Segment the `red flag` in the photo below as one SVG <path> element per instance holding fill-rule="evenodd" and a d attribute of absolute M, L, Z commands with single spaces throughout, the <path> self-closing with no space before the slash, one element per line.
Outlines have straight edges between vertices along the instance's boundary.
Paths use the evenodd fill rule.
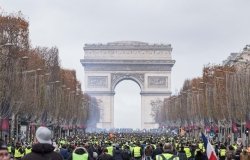
<path fill-rule="evenodd" d="M 238 131 L 238 130 L 237 126 L 235 122 L 233 122 L 232 125 L 232 129 L 233 133 L 237 133 Z"/>

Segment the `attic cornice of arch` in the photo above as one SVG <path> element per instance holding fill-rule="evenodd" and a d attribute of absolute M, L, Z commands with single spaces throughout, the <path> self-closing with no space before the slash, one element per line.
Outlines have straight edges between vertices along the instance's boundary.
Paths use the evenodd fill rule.
<path fill-rule="evenodd" d="M 173 65 L 175 64 L 175 60 L 146 60 L 148 59 L 142 60 L 130 60 L 132 59 L 126 60 L 109 59 L 82 59 L 80 60 L 82 64 L 150 64 L 148 65 L 157 64 L 169 64 Z"/>
<path fill-rule="evenodd" d="M 115 42 L 110 42 L 105 44 L 103 43 L 85 44 L 83 49 L 86 50 L 129 50 L 127 49 L 136 50 L 165 50 L 172 51 L 172 49 L 171 44 L 150 44 L 145 42 L 133 41 L 117 41 Z"/>

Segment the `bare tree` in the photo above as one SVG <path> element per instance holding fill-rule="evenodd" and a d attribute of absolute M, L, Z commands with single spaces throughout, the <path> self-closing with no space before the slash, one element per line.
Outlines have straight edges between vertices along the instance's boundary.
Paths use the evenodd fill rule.
<path fill-rule="evenodd" d="M 166 117 L 163 106 L 163 101 L 158 98 L 154 100 L 151 100 L 151 104 L 150 102 L 152 108 L 151 112 L 151 116 L 154 118 L 155 122 L 159 123 L 163 123 L 165 121 Z"/>
<path fill-rule="evenodd" d="M 40 125 L 53 125 L 58 126 L 66 124 L 75 126 L 80 125 L 85 125 L 89 117 L 89 106 L 90 96 L 82 93 L 80 82 L 76 79 L 76 72 L 73 70 L 68 70 L 60 68 L 59 51 L 56 46 L 51 48 L 43 47 L 31 48 L 29 44 L 29 32 L 28 28 L 29 24 L 22 16 L 20 12 L 19 14 L 7 15 L 1 14 L 0 17 L 0 94 L 0 119 L 12 117 L 11 132 L 13 134 L 14 125 L 17 124 L 16 120 L 24 121 L 31 124 Z"/>

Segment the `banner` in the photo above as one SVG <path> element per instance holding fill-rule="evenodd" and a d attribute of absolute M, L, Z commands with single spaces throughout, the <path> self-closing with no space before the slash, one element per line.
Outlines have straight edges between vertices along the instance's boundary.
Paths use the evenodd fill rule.
<path fill-rule="evenodd" d="M 3 119 L 1 119 L 1 121 L 0 126 L 1 124 L 0 129 L 2 131 L 9 131 L 9 119 L 7 118 Z"/>

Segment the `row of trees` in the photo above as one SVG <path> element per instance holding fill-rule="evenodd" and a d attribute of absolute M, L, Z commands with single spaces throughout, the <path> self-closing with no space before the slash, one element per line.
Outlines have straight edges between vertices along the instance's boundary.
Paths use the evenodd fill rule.
<path fill-rule="evenodd" d="M 3 119 L 7 118 L 14 119 L 18 117 L 18 119 L 31 123 L 49 125 L 77 125 L 82 126 L 87 123 L 89 106 L 91 102 L 91 98 L 86 94 L 82 94 L 81 85 L 79 81 L 77 81 L 75 71 L 61 68 L 59 58 L 59 50 L 55 47 L 50 48 L 44 47 L 39 47 L 33 48 L 30 46 L 29 33 L 29 24 L 20 13 L 11 15 L 2 14 L 0 16 L 0 118 Z"/>
<path fill-rule="evenodd" d="M 203 77 L 195 78 L 191 80 L 186 80 L 179 94 L 171 97 L 164 100 L 164 105 L 158 109 L 161 114 L 159 122 L 165 122 L 171 126 L 198 126 L 203 127 L 207 125 L 211 125 L 211 123 L 222 126 L 230 126 L 233 122 L 242 124 L 247 123 L 250 119 L 250 70 L 248 69 L 246 63 L 246 66 L 237 71 L 234 66 L 223 66 L 217 65 L 204 67 L 203 72 Z"/>

